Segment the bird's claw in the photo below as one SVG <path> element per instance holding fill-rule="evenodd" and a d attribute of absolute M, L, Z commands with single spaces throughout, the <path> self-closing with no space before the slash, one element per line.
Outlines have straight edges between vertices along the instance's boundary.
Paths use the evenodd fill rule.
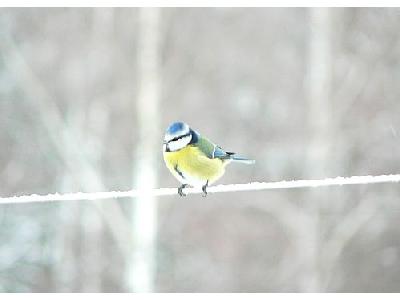
<path fill-rule="evenodd" d="M 178 188 L 178 194 L 182 197 L 186 196 L 188 194 L 183 193 L 183 189 L 187 187 L 189 185 L 187 184 L 183 184 L 179 187 Z"/>
<path fill-rule="evenodd" d="M 189 186 L 189 184 L 183 184 L 179 187 L 178 188 L 178 194 L 182 197 L 186 196 L 187 194 L 186 195 L 183 191 L 183 189 Z M 208 193 L 207 194 L 208 180 L 204 186 L 202 186 L 203 195 L 202 193 L 203 198 L 204 197 L 206 197 Z"/>
<path fill-rule="evenodd" d="M 202 197 L 206 197 L 208 193 L 207 194 L 208 181 L 208 179 L 206 183 L 203 187 L 202 185 L 202 190 L 203 192 Z"/>

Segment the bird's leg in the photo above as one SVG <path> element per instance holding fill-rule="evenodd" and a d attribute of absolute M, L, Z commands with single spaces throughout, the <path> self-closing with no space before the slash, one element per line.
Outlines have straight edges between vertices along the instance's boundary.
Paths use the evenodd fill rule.
<path fill-rule="evenodd" d="M 203 186 L 202 187 L 203 195 L 201 196 L 206 197 L 207 195 L 207 191 L 206 190 L 208 186 L 209 181 L 207 180 L 206 184 Z"/>
<path fill-rule="evenodd" d="M 187 194 L 183 193 L 183 189 L 189 186 L 188 184 L 183 184 L 179 187 L 178 188 L 178 194 L 181 196 L 187 196 L 185 195 Z"/>

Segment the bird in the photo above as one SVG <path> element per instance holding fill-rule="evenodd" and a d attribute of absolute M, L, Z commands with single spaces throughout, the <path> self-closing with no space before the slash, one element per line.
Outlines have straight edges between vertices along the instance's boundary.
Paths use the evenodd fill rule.
<path fill-rule="evenodd" d="M 177 121 L 169 125 L 165 133 L 163 144 L 163 158 L 168 169 L 181 184 L 178 188 L 178 194 L 181 196 L 187 196 L 183 193 L 183 189 L 189 186 L 202 188 L 204 198 L 207 194 L 207 187 L 219 179 L 224 174 L 226 165 L 232 162 L 237 162 L 247 164 L 255 164 L 254 160 L 239 156 L 233 152 L 229 152 L 224 150 L 191 128 L 185 122 Z"/>

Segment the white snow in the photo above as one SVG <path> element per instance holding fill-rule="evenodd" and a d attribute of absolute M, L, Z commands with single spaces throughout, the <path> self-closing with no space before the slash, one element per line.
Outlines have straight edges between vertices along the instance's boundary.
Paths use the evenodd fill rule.
<path fill-rule="evenodd" d="M 272 182 L 256 182 L 241 184 L 218 185 L 207 188 L 208 193 L 228 192 L 249 191 L 263 190 L 280 189 L 303 188 L 333 186 L 369 184 L 384 183 L 396 183 L 400 182 L 400 173 L 395 175 L 363 176 L 341 177 L 312 180 L 299 180 Z M 5 197 L 0 197 L 0 204 L 11 204 L 37 202 L 67 201 L 86 200 L 116 199 L 119 198 L 138 197 L 146 195 L 157 196 L 177 195 L 177 188 L 159 188 L 148 190 L 144 189 L 138 190 L 101 192 L 93 192 L 87 193 L 81 192 L 61 194 L 58 193 L 45 195 L 38 195 L 36 194 L 19 196 Z M 187 194 L 193 194 L 202 193 L 201 188 L 187 188 L 183 190 Z"/>

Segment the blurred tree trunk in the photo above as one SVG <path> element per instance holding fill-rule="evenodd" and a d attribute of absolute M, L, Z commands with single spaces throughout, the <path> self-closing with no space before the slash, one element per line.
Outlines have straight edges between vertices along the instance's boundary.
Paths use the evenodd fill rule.
<path fill-rule="evenodd" d="M 329 175 L 330 166 L 329 162 L 331 143 L 332 142 L 333 124 L 331 118 L 331 41 L 331 10 L 328 8 L 311 8 L 310 13 L 310 24 L 309 55 L 308 92 L 309 90 L 308 102 L 310 139 L 308 153 L 308 159 L 305 174 L 307 178 L 323 178 Z M 306 292 L 317 292 L 321 291 L 321 236 L 321 226 L 323 225 L 320 219 L 320 214 L 321 204 L 324 198 L 324 191 L 311 190 L 307 195 L 308 199 L 308 210 L 310 219 L 307 238 L 304 254 L 307 262 L 306 266 L 307 270 L 302 287 Z"/>
<path fill-rule="evenodd" d="M 81 241 L 80 227 L 75 224 L 80 215 L 80 203 L 60 203 L 55 218 L 59 221 L 60 227 L 54 241 L 54 258 L 56 262 L 52 270 L 52 276 L 54 279 L 54 291 L 59 292 L 77 291 L 79 287 L 78 283 L 79 271 L 76 266 L 81 264 L 79 263 L 80 258 L 77 254 L 77 247 Z M 66 170 L 59 184 L 60 188 L 60 192 L 66 192 L 70 191 L 73 184 L 72 179 L 68 171 Z"/>
<path fill-rule="evenodd" d="M 103 266 L 105 259 L 103 251 L 104 224 L 99 213 L 95 208 L 94 203 L 83 202 L 79 204 L 79 214 L 76 216 L 72 216 L 71 224 L 65 226 L 67 228 L 76 222 L 77 217 L 80 219 L 79 230 L 77 238 L 80 240 L 80 251 L 76 254 L 79 259 L 76 265 L 79 271 L 75 280 L 75 284 L 81 292 L 102 292 L 102 278 Z M 92 191 L 102 190 L 103 188 L 97 176 L 87 176 L 85 171 L 81 170 L 81 166 L 77 165 L 76 168 L 77 173 L 71 176 L 75 176 L 82 185 L 82 190 L 89 192 Z M 74 126 L 73 132 L 78 133 L 80 129 L 84 128 L 85 117 L 84 110 L 72 108 L 69 113 L 69 118 L 71 122 L 67 121 L 67 126 Z M 96 162 L 93 157 L 87 155 L 86 160 Z M 83 133 L 77 140 L 82 140 Z M 103 205 L 100 201 L 97 205 Z M 97 173 L 98 170 L 92 170 Z"/>
<path fill-rule="evenodd" d="M 138 86 L 138 94 L 136 104 L 138 137 L 135 141 L 135 150 L 133 171 L 134 187 L 145 191 L 155 188 L 157 184 L 158 166 L 157 159 L 161 150 L 160 123 L 160 109 L 159 105 L 160 91 L 160 30 L 159 26 L 160 18 L 160 10 L 156 8 L 140 8 L 139 13 L 139 27 L 137 52 Z M 155 273 L 156 267 L 155 247 L 157 232 L 157 207 L 156 198 L 151 196 L 145 196 L 134 199 L 132 210 L 132 224 L 134 247 L 131 260 L 127 270 L 127 285 L 130 291 L 141 292 L 149 292 L 154 290 Z"/>

